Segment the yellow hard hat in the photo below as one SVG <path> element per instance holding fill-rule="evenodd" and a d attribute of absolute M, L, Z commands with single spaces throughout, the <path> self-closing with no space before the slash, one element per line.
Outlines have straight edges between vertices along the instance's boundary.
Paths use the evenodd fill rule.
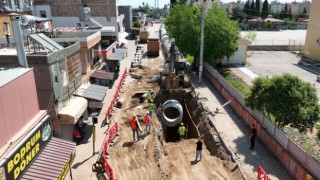
<path fill-rule="evenodd" d="M 181 126 L 184 125 L 182 121 Z"/>
<path fill-rule="evenodd" d="M 151 98 L 150 102 L 152 103 L 153 101 Z"/>

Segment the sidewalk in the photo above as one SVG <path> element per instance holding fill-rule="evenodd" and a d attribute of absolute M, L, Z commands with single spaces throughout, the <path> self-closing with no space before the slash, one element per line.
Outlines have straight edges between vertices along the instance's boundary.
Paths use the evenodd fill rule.
<path fill-rule="evenodd" d="M 95 172 L 92 172 L 92 166 L 96 161 L 101 147 L 102 147 L 105 136 L 108 129 L 108 125 L 101 127 L 102 122 L 105 118 L 105 112 L 111 101 L 114 95 L 119 82 L 120 78 L 124 71 L 126 67 L 130 68 L 132 57 L 133 59 L 136 48 L 134 40 L 128 40 L 128 45 L 127 56 L 121 62 L 120 71 L 119 76 L 112 86 L 112 89 L 108 89 L 105 97 L 103 102 L 104 104 L 98 118 L 98 124 L 95 124 L 96 130 L 95 152 L 93 156 L 92 128 L 92 120 L 89 116 L 89 125 L 84 128 L 85 133 L 86 132 L 84 140 L 81 141 L 80 145 L 76 146 L 76 156 L 73 163 L 72 170 L 72 175 L 74 180 L 84 180 L 97 179 Z M 121 98 L 121 92 L 120 95 Z"/>
<path fill-rule="evenodd" d="M 271 179 L 291 179 L 289 173 L 259 139 L 256 139 L 255 150 L 249 150 L 250 145 L 250 141 L 249 137 L 251 129 L 235 114 L 230 106 L 221 107 L 221 105 L 225 103 L 224 99 L 219 93 L 208 81 L 204 79 L 202 84 L 199 86 L 196 78 L 192 78 L 192 83 L 195 87 L 195 91 L 200 94 L 199 98 L 204 97 L 208 100 L 202 103 L 209 108 L 213 112 L 218 106 L 220 110 L 219 113 L 215 115 L 213 122 L 216 128 L 222 139 L 228 148 L 232 151 L 235 156 L 234 158 L 239 165 L 245 179 L 257 179 L 257 171 L 258 165 L 261 165 L 262 167 L 268 174 Z"/>

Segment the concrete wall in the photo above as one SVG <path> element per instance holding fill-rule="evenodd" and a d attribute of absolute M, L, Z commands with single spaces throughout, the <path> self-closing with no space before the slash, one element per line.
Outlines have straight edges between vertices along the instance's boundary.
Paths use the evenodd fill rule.
<path fill-rule="evenodd" d="M 306 38 L 305 44 L 305 48 L 304 55 L 305 56 L 308 58 L 316 61 L 320 61 L 320 30 L 319 32 L 320 26 L 320 17 L 319 13 L 320 5 L 320 1 L 318 0 L 313 0 L 311 6 L 309 20 Z"/>
<path fill-rule="evenodd" d="M 33 70 L 31 70 L 14 80 L 0 88 L 0 120 L 1 124 L 0 129 L 0 147 L 6 144 L 8 140 L 12 137 L 32 119 L 39 111 L 39 107 L 37 95 Z"/>

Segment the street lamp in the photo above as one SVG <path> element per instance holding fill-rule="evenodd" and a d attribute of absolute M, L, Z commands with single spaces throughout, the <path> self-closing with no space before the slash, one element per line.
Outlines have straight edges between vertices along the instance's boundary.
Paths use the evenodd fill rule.
<path fill-rule="evenodd" d="M 203 69 L 203 61 L 204 45 L 204 18 L 205 10 L 206 0 L 201 0 L 201 29 L 200 46 L 200 55 L 199 72 L 199 83 L 203 82 L 202 81 Z M 197 2 L 199 1 L 197 0 L 196 0 Z M 211 0 L 213 1 L 215 0 Z"/>

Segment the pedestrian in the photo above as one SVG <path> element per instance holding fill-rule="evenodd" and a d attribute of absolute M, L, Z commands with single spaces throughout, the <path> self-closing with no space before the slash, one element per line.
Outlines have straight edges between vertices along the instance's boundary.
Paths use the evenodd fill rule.
<path fill-rule="evenodd" d="M 186 130 L 183 123 L 181 123 L 179 127 L 178 132 L 180 136 L 180 141 L 182 138 L 183 140 L 185 136 L 185 132 Z"/>
<path fill-rule="evenodd" d="M 196 157 L 195 161 L 197 161 L 199 156 L 200 159 L 198 160 L 201 161 L 202 157 L 202 147 L 203 143 L 201 139 L 202 138 L 198 138 L 198 141 L 196 143 Z"/>
<path fill-rule="evenodd" d="M 255 143 L 255 139 L 257 130 L 256 129 L 255 124 L 253 124 L 252 127 L 250 135 L 250 139 L 251 147 L 248 149 L 253 150 L 254 149 Z"/>
<path fill-rule="evenodd" d="M 150 134 L 151 125 L 150 124 L 150 118 L 149 113 L 148 111 L 144 117 L 144 122 L 146 126 L 146 133 L 149 134 Z"/>
<path fill-rule="evenodd" d="M 130 121 L 130 126 L 133 132 L 133 138 L 135 142 L 135 134 L 137 134 L 137 136 L 138 142 L 140 140 L 138 126 L 137 122 L 136 117 L 134 114 L 132 118 Z"/>
<path fill-rule="evenodd" d="M 150 102 L 152 99 L 152 95 L 151 90 L 148 90 L 147 97 L 148 102 Z"/>
<path fill-rule="evenodd" d="M 149 103 L 148 104 L 148 108 L 150 119 L 151 121 L 152 119 L 152 112 L 154 108 L 153 100 L 151 99 Z"/>

